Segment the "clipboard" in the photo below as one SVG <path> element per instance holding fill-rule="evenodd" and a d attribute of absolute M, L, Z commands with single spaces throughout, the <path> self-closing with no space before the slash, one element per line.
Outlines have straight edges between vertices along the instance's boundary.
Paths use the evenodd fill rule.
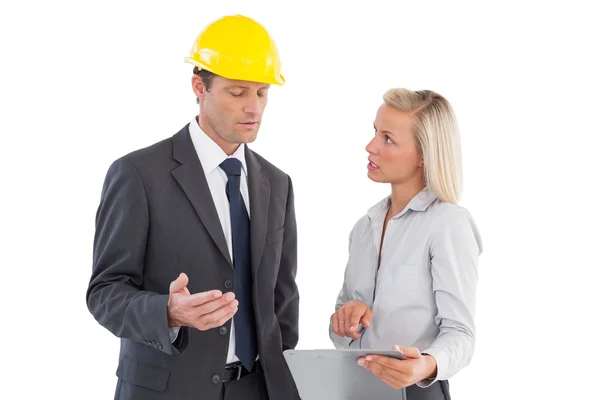
<path fill-rule="evenodd" d="M 404 358 L 400 351 L 383 351 L 363 349 L 317 349 L 313 350 L 287 350 L 283 353 L 302 400 L 365 400 L 369 399 L 386 400 L 406 400 L 405 389 L 396 390 L 391 387 L 367 370 L 356 363 L 359 357 L 369 355 L 382 355 L 400 359 Z"/>

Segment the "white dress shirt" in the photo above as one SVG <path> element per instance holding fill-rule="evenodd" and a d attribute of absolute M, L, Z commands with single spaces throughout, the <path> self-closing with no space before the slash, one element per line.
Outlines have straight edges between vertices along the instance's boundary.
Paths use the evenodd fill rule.
<path fill-rule="evenodd" d="M 226 186 L 228 179 L 226 174 L 219 166 L 226 158 L 236 158 L 242 163 L 242 167 L 240 181 L 240 190 L 250 218 L 250 208 L 247 177 L 247 167 L 245 157 L 245 145 L 241 144 L 233 154 L 229 156 L 207 135 L 200 128 L 195 117 L 189 125 L 190 136 L 202 166 L 217 212 L 227 244 L 230 256 L 233 263 L 232 238 L 229 202 L 226 193 Z M 229 335 L 229 346 L 227 360 L 228 364 L 239 360 L 235 353 L 235 330 L 233 318 Z M 179 329 L 177 327 L 171 330 L 171 337 L 173 341 L 176 339 Z"/>
<path fill-rule="evenodd" d="M 437 379 L 418 382 L 418 386 L 428 386 L 437 380 L 446 380 L 468 364 L 474 351 L 475 337 L 474 319 L 478 258 L 482 250 L 481 238 L 469 211 L 462 207 L 439 201 L 434 193 L 425 188 L 412 199 L 402 212 L 390 218 L 384 237 L 379 270 L 377 264 L 383 226 L 391 199 L 390 195 L 374 206 L 355 225 L 350 235 L 349 255 L 344 282 L 335 306 L 336 311 L 349 300 L 361 300 L 372 309 L 373 319 L 369 328 L 362 329 L 360 338 L 354 341 L 349 338 L 336 336 L 330 324 L 330 337 L 336 348 L 353 348 L 391 350 L 395 344 L 406 347 L 415 346 L 423 353 L 433 356 L 437 363 Z"/>

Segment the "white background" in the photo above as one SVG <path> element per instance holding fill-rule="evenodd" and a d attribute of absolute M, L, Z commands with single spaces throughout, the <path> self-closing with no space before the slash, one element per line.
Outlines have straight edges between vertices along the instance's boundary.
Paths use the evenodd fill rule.
<path fill-rule="evenodd" d="M 393 86 L 435 90 L 448 98 L 455 108 L 461 129 L 466 187 L 462 204 L 472 212 L 484 238 L 477 309 L 477 345 L 473 362 L 450 381 L 454 399 L 592 398 L 598 395 L 598 317 L 599 241 L 598 171 L 599 43 L 598 12 L 593 12 L 592 1 L 444 2 L 370 1 L 350 6 L 348 1 L 193 1 L 148 1 L 38 1 L 2 2 L 0 9 L 0 118 L 2 178 L 1 212 L 2 336 L 4 371 L 0 388 L 0 398 L 112 399 L 119 341 L 93 319 L 84 301 L 91 268 L 94 219 L 105 172 L 113 159 L 172 135 L 195 116 L 196 106 L 190 85 L 192 66 L 182 63 L 197 33 L 209 22 L 225 14 L 242 13 L 262 22 L 276 39 L 283 61 L 285 87 L 273 87 L 259 137 L 253 148 L 292 176 L 295 186 L 299 241 L 300 348 L 330 348 L 327 325 L 344 274 L 349 230 L 365 210 L 388 193 L 390 187 L 367 180 L 365 146 L 372 136 L 372 122 L 384 91 Z"/>

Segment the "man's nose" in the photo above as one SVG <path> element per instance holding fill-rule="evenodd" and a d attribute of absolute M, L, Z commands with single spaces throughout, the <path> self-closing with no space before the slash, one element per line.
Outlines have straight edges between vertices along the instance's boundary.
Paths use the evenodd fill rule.
<path fill-rule="evenodd" d="M 261 108 L 261 103 L 259 98 L 258 95 L 251 95 L 247 100 L 244 106 L 244 112 L 248 114 L 256 115 L 260 114 Z"/>

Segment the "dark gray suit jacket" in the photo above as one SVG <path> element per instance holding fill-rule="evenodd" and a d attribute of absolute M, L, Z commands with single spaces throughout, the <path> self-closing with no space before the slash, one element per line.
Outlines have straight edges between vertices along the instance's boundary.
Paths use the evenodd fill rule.
<path fill-rule="evenodd" d="M 220 328 L 203 331 L 191 328 L 182 328 L 176 341 L 171 343 L 167 318 L 168 285 L 183 271 L 189 278 L 188 290 L 193 293 L 217 289 L 228 292 L 233 290 L 234 272 L 225 239 L 206 179 L 186 126 L 173 137 L 127 155 L 114 162 L 107 173 L 96 218 L 92 274 L 87 292 L 87 306 L 96 320 L 121 340 L 116 399 L 131 400 L 175 399 L 179 400 L 218 399 L 228 350 L 230 321 Z M 288 176 L 254 152 L 246 148 L 251 222 L 251 262 L 254 281 L 253 294 L 260 359 L 271 399 L 299 399 L 295 384 L 282 354 L 284 350 L 294 348 L 298 340 L 299 295 L 295 279 L 297 267 L 297 237 L 292 183 Z"/>

